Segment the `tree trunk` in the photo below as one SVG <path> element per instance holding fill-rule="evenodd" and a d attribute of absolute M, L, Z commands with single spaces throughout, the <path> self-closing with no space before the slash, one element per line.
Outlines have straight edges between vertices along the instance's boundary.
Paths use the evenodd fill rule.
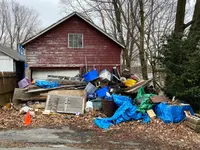
<path fill-rule="evenodd" d="M 156 87 L 155 79 L 156 80 L 157 80 L 156 77 L 156 64 L 155 59 L 153 62 L 152 60 L 151 66 L 152 72 L 153 82 L 153 86 Z"/>
<path fill-rule="evenodd" d="M 141 65 L 141 68 L 143 79 L 147 80 L 148 79 L 147 68 L 147 62 L 145 57 L 144 42 L 145 35 L 144 34 L 144 25 L 145 27 L 144 20 L 144 7 L 143 0 L 139 0 L 140 12 L 140 22 L 141 20 L 140 28 L 140 48 L 139 52 Z"/>
<path fill-rule="evenodd" d="M 123 42 L 122 32 L 121 21 L 121 14 L 118 4 L 118 0 L 114 0 L 112 1 L 113 3 L 114 9 L 116 20 L 118 35 L 120 43 L 121 42 Z"/>
<path fill-rule="evenodd" d="M 184 28 L 184 22 L 185 14 L 186 0 L 178 0 L 176 14 L 175 28 L 174 32 L 176 36 L 181 38 L 183 36 Z"/>
<path fill-rule="evenodd" d="M 194 40 L 193 46 L 196 46 L 198 43 L 200 39 L 200 0 L 197 0 L 195 6 L 194 14 L 193 15 L 193 19 L 191 20 L 195 20 L 194 21 L 191 26 L 188 38 L 193 38 Z"/>
<path fill-rule="evenodd" d="M 121 5 L 119 0 L 112 0 L 113 6 L 114 6 L 114 10 L 116 21 L 117 30 L 118 34 L 118 38 L 120 42 L 124 45 L 125 45 L 125 42 L 123 38 L 122 31 L 123 33 L 122 28 L 122 21 L 121 17 L 122 13 L 121 11 L 122 11 L 120 4 Z M 130 66 L 131 64 L 130 62 L 128 53 L 128 49 L 125 47 L 124 52 L 124 58 L 122 59 L 126 59 L 122 62 L 125 62 L 124 66 L 125 68 L 130 70 Z"/>

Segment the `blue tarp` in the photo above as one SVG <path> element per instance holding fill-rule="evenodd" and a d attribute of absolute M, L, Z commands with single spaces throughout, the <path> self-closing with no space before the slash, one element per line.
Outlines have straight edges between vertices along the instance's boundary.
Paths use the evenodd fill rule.
<path fill-rule="evenodd" d="M 36 80 L 35 83 L 35 85 L 43 88 L 51 88 L 58 87 L 59 86 L 58 82 L 52 81 L 40 80 Z"/>
<path fill-rule="evenodd" d="M 121 106 L 124 102 L 128 102 L 132 103 L 132 99 L 129 97 L 120 95 L 112 94 L 113 99 L 117 106 Z"/>
<path fill-rule="evenodd" d="M 142 114 L 142 113 L 136 111 L 137 109 L 137 107 L 133 105 L 132 106 L 131 100 L 132 102 L 131 98 L 125 96 L 115 95 L 114 94 L 112 95 L 115 103 L 119 106 L 120 106 L 112 117 L 108 118 L 96 118 L 94 121 L 94 122 L 97 126 L 106 130 L 107 129 L 112 125 L 131 120 L 138 120 L 143 119 L 143 122 L 147 123 L 148 121 L 149 123 L 150 119 L 146 113 Z"/>
<path fill-rule="evenodd" d="M 157 117 L 159 118 L 167 124 L 170 123 L 177 123 L 183 121 L 186 117 L 184 111 L 190 111 L 191 114 L 194 115 L 194 113 L 190 105 L 179 105 L 181 106 L 173 105 L 169 105 L 165 102 L 161 103 L 157 105 L 153 108 L 155 113 L 156 113 Z"/>

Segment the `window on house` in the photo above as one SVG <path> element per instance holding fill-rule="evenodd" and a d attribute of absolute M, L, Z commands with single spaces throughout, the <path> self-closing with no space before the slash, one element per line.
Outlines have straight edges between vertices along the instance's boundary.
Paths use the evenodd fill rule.
<path fill-rule="evenodd" d="M 71 48 L 82 48 L 83 46 L 83 35 L 81 34 L 68 34 L 68 47 Z"/>

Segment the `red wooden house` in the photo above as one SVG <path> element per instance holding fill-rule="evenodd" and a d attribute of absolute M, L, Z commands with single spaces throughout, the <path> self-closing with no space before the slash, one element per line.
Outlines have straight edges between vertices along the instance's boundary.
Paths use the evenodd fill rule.
<path fill-rule="evenodd" d="M 89 70 L 90 69 L 95 68 L 100 71 L 100 70 L 105 69 L 111 70 L 111 68 L 115 66 L 120 67 L 120 59 L 123 48 L 124 48 L 122 44 L 112 37 L 106 33 L 97 26 L 78 13 L 74 12 L 50 26 L 31 38 L 21 44 L 25 50 L 27 65 L 26 72 L 26 76 L 33 79 L 46 79 L 47 75 L 70 76 L 74 76 L 78 74 L 78 73 L 82 74 L 85 69 Z"/>

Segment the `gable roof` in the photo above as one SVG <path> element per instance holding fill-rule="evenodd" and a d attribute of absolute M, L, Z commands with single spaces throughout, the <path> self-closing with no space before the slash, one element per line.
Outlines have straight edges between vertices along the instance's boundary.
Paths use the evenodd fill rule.
<path fill-rule="evenodd" d="M 87 19 L 79 13 L 75 12 L 74 12 L 69 15 L 61 19 L 55 23 L 51 25 L 34 36 L 23 42 L 22 45 L 23 46 L 35 39 L 41 35 L 45 33 L 58 25 L 62 23 L 73 16 L 76 15 L 92 26 L 99 31 L 109 38 L 123 48 L 125 48 L 122 44 L 110 35 L 104 31 L 99 27 Z"/>
<path fill-rule="evenodd" d="M 0 52 L 12 58 L 17 61 L 23 61 L 24 62 L 25 61 L 25 57 L 21 55 L 16 51 L 8 47 L 4 46 L 0 44 Z"/>

